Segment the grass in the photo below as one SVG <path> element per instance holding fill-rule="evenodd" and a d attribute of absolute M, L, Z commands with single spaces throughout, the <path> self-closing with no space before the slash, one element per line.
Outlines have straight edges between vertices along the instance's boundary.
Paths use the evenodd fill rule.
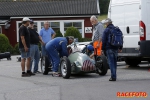
<path fill-rule="evenodd" d="M 102 20 L 107 18 L 107 14 L 103 15 L 98 16 L 98 20 L 101 21 L 102 21 Z"/>

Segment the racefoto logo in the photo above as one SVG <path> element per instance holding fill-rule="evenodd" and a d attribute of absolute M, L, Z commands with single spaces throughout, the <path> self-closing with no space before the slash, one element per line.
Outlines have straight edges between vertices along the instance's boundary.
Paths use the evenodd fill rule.
<path fill-rule="evenodd" d="M 139 98 L 145 98 L 149 95 L 145 92 L 117 92 L 117 97 L 122 98 L 136 98 L 134 97 Z"/>

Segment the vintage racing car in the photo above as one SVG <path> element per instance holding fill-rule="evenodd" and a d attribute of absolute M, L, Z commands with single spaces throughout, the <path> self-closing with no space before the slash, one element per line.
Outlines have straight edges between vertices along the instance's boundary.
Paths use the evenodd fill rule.
<path fill-rule="evenodd" d="M 68 46 L 68 51 L 69 55 L 70 56 L 61 58 L 59 70 L 63 77 L 64 78 L 68 78 L 72 75 L 70 74 L 88 73 L 96 73 L 100 75 L 104 75 L 106 74 L 109 67 L 105 55 L 97 56 L 93 59 L 91 59 L 87 53 L 87 45 L 91 43 L 89 42 L 77 42 L 79 43 L 74 42 L 73 44 Z M 52 66 L 50 62 L 47 57 L 42 57 L 41 62 L 41 69 L 44 75 L 47 75 L 51 70 Z"/>

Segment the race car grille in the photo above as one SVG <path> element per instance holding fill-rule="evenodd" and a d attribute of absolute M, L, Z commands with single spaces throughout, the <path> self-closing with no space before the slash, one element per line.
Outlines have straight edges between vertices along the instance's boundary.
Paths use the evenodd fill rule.
<path fill-rule="evenodd" d="M 83 62 L 82 71 L 88 72 L 86 71 L 94 71 L 95 69 L 95 67 L 93 63 L 89 60 L 86 60 Z"/>

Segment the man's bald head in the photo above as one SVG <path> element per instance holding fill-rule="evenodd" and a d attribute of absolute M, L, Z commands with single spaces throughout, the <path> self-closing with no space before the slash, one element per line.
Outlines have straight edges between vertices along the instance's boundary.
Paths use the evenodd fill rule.
<path fill-rule="evenodd" d="M 96 16 L 94 15 L 90 17 L 90 20 L 92 25 L 96 25 L 98 22 L 98 20 Z"/>

